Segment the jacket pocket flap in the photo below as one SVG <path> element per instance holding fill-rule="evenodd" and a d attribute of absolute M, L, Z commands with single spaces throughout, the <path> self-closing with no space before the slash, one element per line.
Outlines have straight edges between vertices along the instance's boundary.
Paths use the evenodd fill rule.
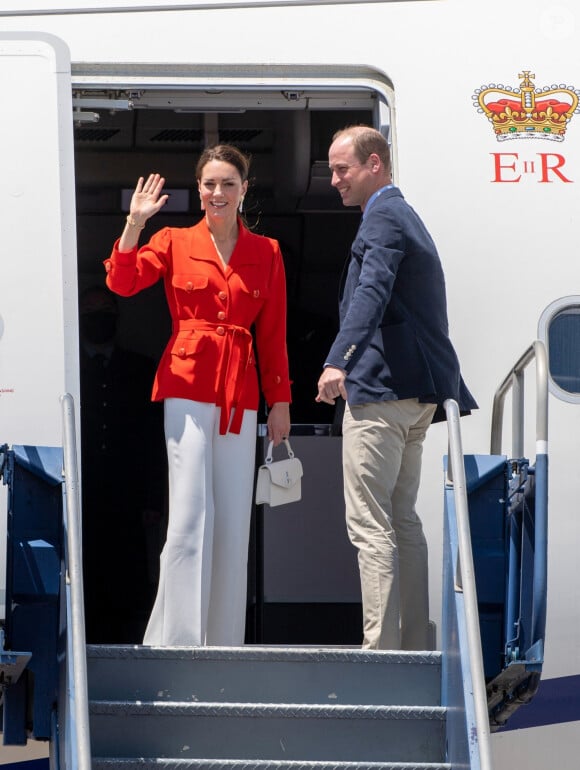
<path fill-rule="evenodd" d="M 259 276 L 249 276 L 239 275 L 239 285 L 243 293 L 250 296 L 252 298 L 258 300 L 263 300 L 268 298 L 270 293 L 269 288 Z"/>
<path fill-rule="evenodd" d="M 203 289 L 208 286 L 208 276 L 201 274 L 175 274 L 172 278 L 172 285 L 176 288 L 189 292 L 196 290 Z"/>
<path fill-rule="evenodd" d="M 171 354 L 180 358 L 184 358 L 197 355 L 202 351 L 208 338 L 197 335 L 193 332 L 188 332 L 186 333 L 181 333 L 176 339 L 171 348 Z"/>

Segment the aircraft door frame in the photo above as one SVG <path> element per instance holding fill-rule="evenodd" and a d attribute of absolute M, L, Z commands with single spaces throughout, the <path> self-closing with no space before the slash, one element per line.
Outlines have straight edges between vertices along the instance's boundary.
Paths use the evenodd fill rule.
<path fill-rule="evenodd" d="M 3 105 L 10 115 L 0 123 L 0 142 L 3 172 L 0 178 L 0 193 L 6 226 L 3 231 L 4 267 L 0 284 L 0 444 L 58 446 L 62 444 L 61 396 L 69 391 L 77 404 L 79 394 L 77 301 L 73 131 L 71 104 L 70 54 L 64 42 L 48 33 L 0 33 L 0 76 L 3 86 Z M 0 618 L 4 617 L 5 586 L 6 486 L 0 488 Z"/>

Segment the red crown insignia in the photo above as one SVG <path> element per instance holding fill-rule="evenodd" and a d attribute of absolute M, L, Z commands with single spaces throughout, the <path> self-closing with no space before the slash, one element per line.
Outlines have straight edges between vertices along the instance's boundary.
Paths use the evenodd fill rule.
<path fill-rule="evenodd" d="M 474 104 L 480 113 L 484 113 L 492 124 L 494 132 L 498 141 L 519 138 L 537 138 L 563 142 L 567 126 L 574 114 L 580 112 L 579 103 L 580 90 L 564 85 L 553 85 L 542 89 L 534 87 L 535 74 L 525 70 L 517 76 L 522 79 L 519 88 L 513 88 L 492 84 L 476 89 L 473 95 Z"/>

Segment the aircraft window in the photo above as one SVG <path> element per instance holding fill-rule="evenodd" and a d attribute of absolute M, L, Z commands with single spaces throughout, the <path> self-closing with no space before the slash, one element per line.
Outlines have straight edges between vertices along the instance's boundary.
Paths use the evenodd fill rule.
<path fill-rule="evenodd" d="M 539 339 L 543 341 L 546 346 L 548 356 L 549 384 L 550 390 L 554 395 L 562 400 L 573 403 L 580 403 L 580 296 L 560 298 L 545 309 L 539 323 Z"/>

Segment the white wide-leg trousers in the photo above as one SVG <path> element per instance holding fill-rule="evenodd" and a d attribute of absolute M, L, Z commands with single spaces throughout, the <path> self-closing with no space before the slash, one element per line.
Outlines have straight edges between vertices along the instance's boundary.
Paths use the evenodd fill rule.
<path fill-rule="evenodd" d="M 246 606 L 248 545 L 254 481 L 257 412 L 245 410 L 240 434 L 219 435 L 220 408 L 212 404 L 180 399 L 166 399 L 165 404 L 165 427 L 169 474 L 169 510 L 167 538 L 161 555 L 158 591 L 143 643 L 151 646 L 242 645 L 244 641 Z"/>

